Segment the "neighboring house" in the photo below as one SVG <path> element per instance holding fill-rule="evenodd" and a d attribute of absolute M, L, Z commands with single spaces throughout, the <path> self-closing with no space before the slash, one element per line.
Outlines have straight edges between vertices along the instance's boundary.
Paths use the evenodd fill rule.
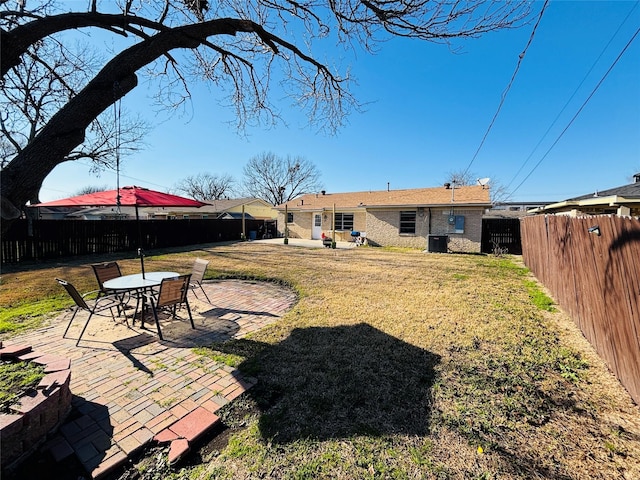
<path fill-rule="evenodd" d="M 240 198 L 238 199 L 224 199 L 207 202 L 213 206 L 221 214 L 225 213 L 232 214 L 235 218 L 239 218 L 238 215 L 241 215 L 244 207 L 244 212 L 254 218 L 266 220 L 275 219 L 277 216 L 277 212 L 271 204 L 264 200 L 257 198 Z M 209 208 L 208 206 L 200 208 Z"/>
<path fill-rule="evenodd" d="M 640 216 L 640 173 L 634 174 L 634 183 L 601 191 L 597 191 L 593 193 L 573 198 L 560 202 L 547 205 L 530 211 L 530 213 L 543 214 L 562 214 L 574 216 L 587 215 L 613 214 L 623 216 Z"/>
<path fill-rule="evenodd" d="M 546 202 L 502 202 L 495 205 L 485 213 L 484 218 L 519 218 L 524 216 L 534 209 L 542 207 L 551 203 L 548 201 Z"/>
<path fill-rule="evenodd" d="M 285 216 L 289 237 L 319 239 L 324 235 L 333 238 L 335 226 L 335 240 L 348 241 L 352 239 L 351 232 L 357 231 L 366 235 L 367 243 L 377 246 L 391 246 L 427 248 L 430 235 L 447 239 L 449 251 L 480 252 L 482 217 L 485 210 L 491 207 L 489 189 L 482 186 L 468 186 L 452 188 L 449 183 L 441 187 L 416 189 L 355 192 L 349 193 L 329 193 L 307 194 L 275 207 L 278 211 L 278 223 L 280 234 L 284 234 Z"/>
<path fill-rule="evenodd" d="M 29 207 L 32 211 L 36 212 L 37 218 L 45 220 L 106 220 L 135 218 L 135 207 L 121 207 L 120 214 L 115 207 L 110 207 L 104 206 L 102 207 Z"/>
<path fill-rule="evenodd" d="M 272 205 L 262 199 L 254 198 L 240 198 L 238 199 L 225 199 L 206 201 L 206 205 L 196 208 L 182 208 L 178 211 L 177 209 L 169 209 L 165 212 L 158 209 L 149 212 L 149 218 L 160 218 L 169 215 L 169 218 L 188 218 L 192 219 L 221 218 L 241 218 L 244 210 L 246 219 L 252 219 L 268 220 L 275 219 L 277 214 Z"/>
<path fill-rule="evenodd" d="M 138 207 L 138 215 L 140 220 L 155 219 L 191 219 L 242 218 L 243 206 L 246 219 L 272 220 L 276 218 L 277 212 L 272 205 L 263 200 L 255 198 L 242 198 L 238 199 L 226 199 L 212 201 L 201 207 Z M 120 206 L 120 213 L 115 206 L 103 207 L 38 207 L 40 219 L 80 219 L 89 220 L 124 219 L 135 220 L 136 216 L 135 206 Z"/>

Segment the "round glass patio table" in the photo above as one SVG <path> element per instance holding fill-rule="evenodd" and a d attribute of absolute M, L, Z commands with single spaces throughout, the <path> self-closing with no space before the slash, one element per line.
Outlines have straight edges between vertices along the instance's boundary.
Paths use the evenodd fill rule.
<path fill-rule="evenodd" d="M 163 279 L 178 277 L 180 273 L 172 272 L 146 272 L 144 276 L 140 273 L 136 274 L 121 276 L 104 282 L 103 285 L 106 290 L 137 290 L 144 289 L 160 285 Z"/>
<path fill-rule="evenodd" d="M 164 272 L 146 272 L 143 279 L 142 273 L 122 276 L 103 282 L 103 286 L 106 290 L 137 292 L 142 292 L 137 296 L 138 300 L 142 300 L 142 304 L 140 313 L 141 327 L 144 328 L 144 319 L 147 302 L 145 292 L 160 285 L 163 279 L 179 277 L 179 273 L 173 272 Z M 135 325 L 135 320 L 138 304 L 136 304 L 136 311 L 133 315 L 133 322 Z"/>

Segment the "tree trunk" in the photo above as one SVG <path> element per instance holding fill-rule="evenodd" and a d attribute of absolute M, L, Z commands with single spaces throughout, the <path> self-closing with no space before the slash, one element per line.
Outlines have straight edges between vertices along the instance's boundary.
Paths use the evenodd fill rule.
<path fill-rule="evenodd" d="M 175 48 L 194 48 L 206 41 L 208 36 L 220 34 L 229 34 L 233 35 L 239 31 L 255 31 L 257 26 L 253 22 L 233 19 L 221 19 L 163 31 L 148 39 L 125 50 L 108 62 L 90 83 L 52 118 L 36 137 L 3 169 L 0 179 L 0 188 L 2 204 L 2 234 L 6 232 L 14 219 L 18 217 L 26 202 L 37 196 L 44 180 L 56 166 L 64 162 L 68 154 L 84 140 L 85 130 L 95 118 L 116 101 L 137 86 L 136 71 Z"/>
<path fill-rule="evenodd" d="M 114 90 L 114 81 L 97 81 L 101 76 L 109 77 L 101 73 L 71 101 L 56 114 L 52 118 L 38 135 L 3 169 L 0 184 L 3 205 L 2 218 L 2 233 L 5 233 L 26 202 L 37 197 L 44 180 L 56 166 L 64 162 L 67 155 L 84 140 L 86 128 L 96 117 L 117 100 L 133 89 L 138 84 L 135 73 L 116 81 L 119 87 Z"/>

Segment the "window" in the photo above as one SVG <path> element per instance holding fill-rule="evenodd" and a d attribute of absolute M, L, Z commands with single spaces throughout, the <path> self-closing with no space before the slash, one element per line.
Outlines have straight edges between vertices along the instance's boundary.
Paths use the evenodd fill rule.
<path fill-rule="evenodd" d="M 314 226 L 317 227 L 321 227 L 321 215 L 319 214 L 315 214 L 314 217 Z"/>
<path fill-rule="evenodd" d="M 345 230 L 352 231 L 354 223 L 354 215 L 346 213 L 336 213 L 334 218 L 335 226 L 335 230 Z"/>
<path fill-rule="evenodd" d="M 400 225 L 399 234 L 415 234 L 416 230 L 416 211 L 400 211 Z"/>
<path fill-rule="evenodd" d="M 288 212 L 287 215 L 287 223 L 293 223 L 294 221 L 293 217 L 293 213 Z"/>

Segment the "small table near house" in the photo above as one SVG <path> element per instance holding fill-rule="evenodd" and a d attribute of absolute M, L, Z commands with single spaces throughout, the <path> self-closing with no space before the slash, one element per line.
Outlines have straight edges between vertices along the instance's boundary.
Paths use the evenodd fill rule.
<path fill-rule="evenodd" d="M 179 276 L 179 273 L 166 271 L 159 272 L 146 272 L 143 279 L 143 273 L 122 276 L 106 281 L 103 285 L 105 289 L 121 292 L 134 292 L 141 294 L 142 300 L 141 317 L 141 325 L 144 329 L 144 314 L 146 307 L 146 297 L 144 293 L 155 287 L 159 286 L 164 278 L 174 278 Z M 134 322 L 136 313 L 134 311 Z"/>

